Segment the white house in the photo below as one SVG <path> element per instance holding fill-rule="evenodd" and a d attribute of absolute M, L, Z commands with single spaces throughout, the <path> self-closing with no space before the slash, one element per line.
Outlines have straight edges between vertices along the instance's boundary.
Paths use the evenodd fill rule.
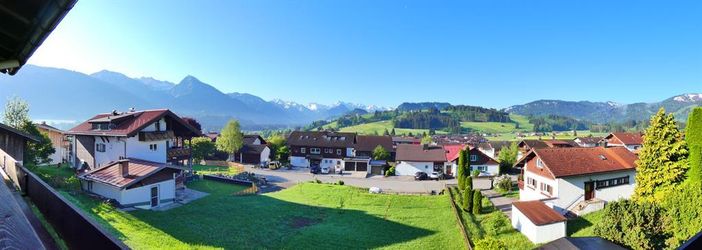
<path fill-rule="evenodd" d="M 398 144 L 396 150 L 396 160 L 397 164 L 395 167 L 395 175 L 414 175 L 418 172 L 424 172 L 428 174 L 434 172 L 441 173 L 445 173 L 446 165 L 447 167 L 446 152 L 442 146 L 417 145 L 413 144 Z"/>
<path fill-rule="evenodd" d="M 642 147 L 643 141 L 643 133 L 631 133 L 619 132 L 617 133 L 612 133 L 603 138 L 600 143 L 607 147 L 623 147 L 627 148 L 630 152 L 636 152 Z"/>
<path fill-rule="evenodd" d="M 536 244 L 549 242 L 566 236 L 566 218 L 546 205 L 541 201 L 535 200 L 537 201 L 521 201 L 513 202 L 511 212 L 512 214 L 511 219 L 512 227 L 524 234 L 529 240 Z"/>
<path fill-rule="evenodd" d="M 515 165 L 523 165 L 523 183 L 520 183 L 520 201 L 541 200 L 563 215 L 569 211 L 580 215 L 603 208 L 605 203 L 622 198 L 630 198 L 634 191 L 636 170 L 635 162 L 637 158 L 635 154 L 622 147 L 605 148 L 600 146 L 593 148 L 555 148 L 533 149 Z"/>
<path fill-rule="evenodd" d="M 185 168 L 177 165 L 190 164 L 190 147 L 184 147 L 184 140 L 201 135 L 199 131 L 191 126 L 169 110 L 133 111 L 122 113 L 115 112 L 97 115 L 68 131 L 67 134 L 73 136 L 74 166 L 85 173 L 79 175 L 83 190 L 114 200 L 124 207 L 149 208 L 171 203 L 175 197 L 175 190 L 184 185 L 182 176 Z"/>
<path fill-rule="evenodd" d="M 602 139 L 604 138 L 602 137 L 595 137 L 590 136 L 586 137 L 578 137 L 573 140 L 576 143 L 581 147 L 597 147 Z"/>
<path fill-rule="evenodd" d="M 74 159 L 71 160 L 76 168 L 89 170 L 98 168 L 110 163 L 126 158 L 138 159 L 160 163 L 182 164 L 190 161 L 190 149 L 184 145 L 185 139 L 201 135 L 199 131 L 185 122 L 179 117 L 167 109 L 158 110 L 133 111 L 121 113 L 115 111 L 111 113 L 99 114 L 71 129 L 66 134 L 74 137 L 73 144 Z"/>
<path fill-rule="evenodd" d="M 294 131 L 287 137 L 287 143 L 290 148 L 290 164 L 297 167 L 308 167 L 313 166 L 328 167 L 331 169 L 340 169 L 345 167 L 344 158 L 352 158 L 356 157 L 355 147 L 356 133 L 348 133 L 324 131 Z"/>
<path fill-rule="evenodd" d="M 81 175 L 79 177 L 81 181 L 81 188 L 86 191 L 111 199 L 119 203 L 121 207 L 133 207 L 145 209 L 162 206 L 173 203 L 176 196 L 176 182 L 181 180 L 177 178 L 184 168 L 169 164 L 159 163 L 134 159 L 122 159 L 124 160 L 114 161 L 101 167 Z"/>
<path fill-rule="evenodd" d="M 458 161 L 460 150 L 464 149 L 468 149 L 468 158 L 471 172 L 475 170 L 480 171 L 480 176 L 494 176 L 499 175 L 499 163 L 494 159 L 485 153 L 478 147 L 472 147 L 458 144 L 460 145 L 444 145 L 445 153 L 446 151 L 447 165 L 446 174 L 456 177 L 457 171 Z"/>

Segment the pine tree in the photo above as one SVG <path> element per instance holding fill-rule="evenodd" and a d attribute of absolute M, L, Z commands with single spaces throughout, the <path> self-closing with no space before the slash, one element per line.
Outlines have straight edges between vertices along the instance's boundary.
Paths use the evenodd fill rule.
<path fill-rule="evenodd" d="M 699 184 L 702 183 L 702 107 L 696 107 L 689 114 L 686 130 L 686 134 L 685 138 L 689 149 L 689 164 L 690 168 L 688 171 L 688 181 Z"/>
<path fill-rule="evenodd" d="M 477 215 L 481 213 L 482 207 L 482 195 L 480 191 L 481 190 L 475 189 L 473 195 L 473 200 L 472 213 L 475 215 Z"/>
<path fill-rule="evenodd" d="M 655 116 L 651 118 L 649 127 L 647 128 L 644 136 L 642 148 L 639 154 L 639 158 L 636 162 L 637 168 L 635 193 L 632 199 L 643 201 L 655 201 L 659 199 L 655 195 L 662 191 L 669 190 L 684 179 L 686 171 L 688 167 L 687 163 L 688 149 L 686 143 L 683 139 L 682 134 L 679 130 L 672 114 L 666 115 L 665 111 L 662 107 Z M 660 198 L 663 194 L 658 195 Z"/>

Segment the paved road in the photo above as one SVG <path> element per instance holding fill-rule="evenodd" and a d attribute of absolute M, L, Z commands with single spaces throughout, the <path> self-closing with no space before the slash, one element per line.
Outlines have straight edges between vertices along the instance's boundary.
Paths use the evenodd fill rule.
<path fill-rule="evenodd" d="M 482 190 L 481 192 L 486 198 L 487 196 L 495 208 L 503 212 L 507 217 L 511 219 L 511 206 L 512 202 L 516 201 L 518 199 L 509 197 L 505 197 L 498 193 L 492 190 Z"/>
<path fill-rule="evenodd" d="M 366 188 L 375 187 L 381 188 L 383 192 L 396 193 L 429 193 L 432 191 L 439 192 L 443 189 L 445 184 L 455 184 L 457 180 L 425 181 L 414 181 L 412 176 L 394 176 L 390 177 L 374 176 L 367 178 L 358 175 L 354 175 L 346 173 L 344 175 L 332 174 L 321 174 L 315 175 L 311 174 L 307 168 L 288 170 L 284 169 L 274 170 L 247 167 L 244 169 L 257 175 L 266 177 L 268 182 L 280 188 L 286 188 L 299 183 L 311 181 L 318 179 L 323 182 L 328 183 L 335 183 L 342 179 L 346 185 Z"/>

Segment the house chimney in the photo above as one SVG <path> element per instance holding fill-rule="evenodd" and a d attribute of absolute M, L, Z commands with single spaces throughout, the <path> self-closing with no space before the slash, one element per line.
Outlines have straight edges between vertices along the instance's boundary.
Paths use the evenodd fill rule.
<path fill-rule="evenodd" d="M 119 162 L 120 166 L 120 172 L 121 176 L 125 178 L 129 176 L 129 161 L 127 160 L 123 160 Z"/>

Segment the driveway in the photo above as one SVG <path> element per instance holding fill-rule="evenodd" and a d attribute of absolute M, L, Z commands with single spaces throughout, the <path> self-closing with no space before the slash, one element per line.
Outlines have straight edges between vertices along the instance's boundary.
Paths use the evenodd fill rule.
<path fill-rule="evenodd" d="M 360 187 L 364 188 L 377 187 L 381 188 L 383 192 L 394 193 L 413 193 L 411 194 L 422 193 L 427 194 L 433 191 L 437 193 L 444 189 L 445 184 L 456 184 L 456 179 L 436 181 L 414 181 L 413 176 L 393 176 L 389 177 L 377 176 L 372 176 L 368 178 L 355 174 L 344 173 L 343 175 L 335 174 L 319 174 L 315 175 L 310 173 L 308 168 L 298 168 L 291 170 L 284 169 L 274 170 L 255 168 L 246 165 L 245 170 L 256 174 L 256 175 L 265 177 L 269 183 L 280 188 L 286 188 L 302 182 L 312 181 L 317 179 L 325 183 L 336 183 L 340 180 L 344 181 L 345 185 Z"/>

